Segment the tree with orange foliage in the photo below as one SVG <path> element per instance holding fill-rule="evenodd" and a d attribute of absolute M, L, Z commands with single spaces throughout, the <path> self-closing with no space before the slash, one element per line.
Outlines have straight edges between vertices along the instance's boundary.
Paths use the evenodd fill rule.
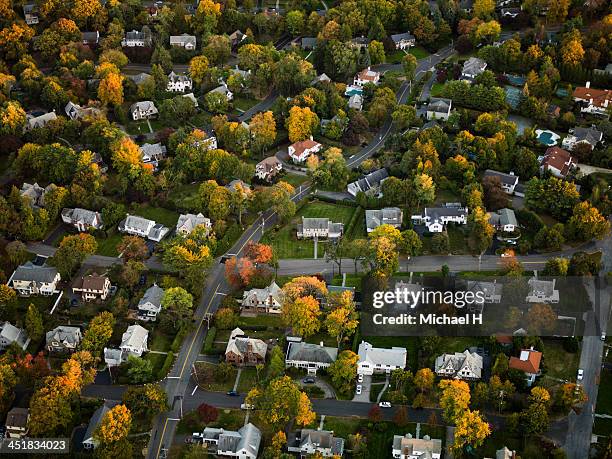
<path fill-rule="evenodd" d="M 94 433 L 94 439 L 100 443 L 96 451 L 99 457 L 106 458 L 116 458 L 115 459 L 131 457 L 132 449 L 132 445 L 127 439 L 132 423 L 132 416 L 130 411 L 125 405 L 121 404 L 114 407 L 105 414 L 100 424 Z"/>
<path fill-rule="evenodd" d="M 13 368 L 17 375 L 20 381 L 20 383 L 30 387 L 41 381 L 51 373 L 46 359 L 42 351 L 34 356 L 29 353 L 22 357 L 18 357 L 13 365 Z"/>
<path fill-rule="evenodd" d="M 301 276 L 293 279 L 283 286 L 283 293 L 287 300 L 291 301 L 304 296 L 323 297 L 327 295 L 328 291 L 325 282 L 313 276 Z"/>
<path fill-rule="evenodd" d="M 248 285 L 250 280 L 255 273 L 255 267 L 250 259 L 245 257 L 239 258 L 234 257 L 225 262 L 225 274 L 228 281 L 233 287 L 238 288 Z"/>
<path fill-rule="evenodd" d="M 266 264 L 270 263 L 273 257 L 273 250 L 270 245 L 249 241 L 245 248 L 245 256 L 250 259 L 253 263 L 258 264 Z"/>
<path fill-rule="evenodd" d="M 122 82 L 123 84 L 123 76 L 115 73 L 108 73 L 100 82 L 98 89 L 98 97 L 103 104 L 118 106 L 122 104 L 124 99 Z"/>

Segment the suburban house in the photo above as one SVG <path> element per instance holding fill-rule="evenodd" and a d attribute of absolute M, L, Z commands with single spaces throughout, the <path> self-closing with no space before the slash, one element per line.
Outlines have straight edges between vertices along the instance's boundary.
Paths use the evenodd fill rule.
<path fill-rule="evenodd" d="M 309 457 L 317 453 L 324 457 L 342 457 L 344 450 L 344 439 L 334 436 L 333 432 L 323 430 L 303 429 L 289 434 L 287 440 L 287 450 L 291 453 L 297 453 L 302 457 Z"/>
<path fill-rule="evenodd" d="M 149 119 L 153 117 L 158 115 L 158 110 L 153 101 L 141 101 L 133 104 L 130 108 L 130 110 L 133 120 L 136 121 L 144 119 Z"/>
<path fill-rule="evenodd" d="M 65 107 L 65 111 L 67 116 L 72 120 L 88 118 L 96 117 L 102 114 L 101 110 L 95 107 L 83 107 L 70 101 L 69 101 Z"/>
<path fill-rule="evenodd" d="M 319 83 L 328 83 L 332 81 L 325 73 L 323 73 L 321 74 L 316 76 L 311 83 L 311 86 L 317 85 Z"/>
<path fill-rule="evenodd" d="M 55 267 L 45 265 L 41 266 L 36 265 L 29 261 L 24 264 L 16 268 L 7 283 L 11 287 L 21 296 L 41 295 L 46 296 L 52 296 L 56 291 L 58 282 L 61 280 L 61 276 Z"/>
<path fill-rule="evenodd" d="M 272 182 L 274 178 L 282 171 L 283 167 L 281 161 L 275 156 L 271 156 L 264 159 L 257 164 L 255 168 L 255 175 L 258 179 L 269 182 Z"/>
<path fill-rule="evenodd" d="M 563 179 L 576 167 L 576 162 L 569 152 L 556 146 L 554 146 L 547 149 L 541 162 L 540 169 L 542 173 L 548 171 L 555 177 Z"/>
<path fill-rule="evenodd" d="M 473 9 L 474 1 L 475 0 L 459 0 L 459 10 L 467 13 L 471 13 Z"/>
<path fill-rule="evenodd" d="M 143 353 L 148 352 L 148 347 L 147 343 L 148 339 L 148 330 L 139 325 L 130 325 L 123 334 L 121 343 L 119 347 L 123 355 L 123 359 L 126 360 L 129 355 L 141 357 Z"/>
<path fill-rule="evenodd" d="M 512 172 L 508 174 L 501 172 L 489 169 L 484 172 L 483 180 L 489 177 L 495 177 L 499 178 L 503 190 L 508 194 L 513 194 L 516 186 L 520 178 L 512 173 Z"/>
<path fill-rule="evenodd" d="M 100 36 L 99 31 L 83 31 L 85 32 L 81 32 L 81 36 L 82 42 L 85 45 L 98 45 Z"/>
<path fill-rule="evenodd" d="M 482 297 L 484 297 L 484 303 L 500 303 L 501 301 L 503 286 L 502 284 L 495 281 L 491 282 L 483 281 L 467 281 L 467 287 L 466 291 L 474 292 L 474 294 L 481 293 Z"/>
<path fill-rule="evenodd" d="M 50 184 L 44 188 L 40 186 L 35 182 L 34 184 L 24 183 L 23 182 L 22 187 L 20 190 L 20 196 L 28 198 L 31 206 L 35 208 L 39 208 L 44 207 L 45 203 L 44 198 L 47 193 L 57 188 L 55 184 Z"/>
<path fill-rule="evenodd" d="M 22 438 L 26 436 L 28 432 L 28 422 L 30 417 L 28 408 L 14 407 L 7 414 L 5 423 L 6 431 L 6 438 Z"/>
<path fill-rule="evenodd" d="M 302 37 L 300 40 L 299 45 L 302 50 L 313 50 L 316 46 L 317 42 L 317 38 L 315 37 Z"/>
<path fill-rule="evenodd" d="M 570 150 L 572 150 L 579 145 L 589 145 L 592 151 L 603 138 L 603 132 L 593 128 L 575 127 L 571 133 L 563 139 L 562 144 L 563 148 Z"/>
<path fill-rule="evenodd" d="M 85 450 L 91 450 L 95 449 L 98 445 L 98 441 L 94 439 L 94 433 L 102 421 L 107 412 L 111 410 L 118 402 L 106 401 L 105 400 L 104 404 L 95 411 L 90 419 L 87 429 L 83 437 L 82 445 Z"/>
<path fill-rule="evenodd" d="M 363 106 L 363 99 L 362 95 L 358 94 L 354 94 L 349 97 L 348 102 L 348 107 L 356 110 L 361 111 Z"/>
<path fill-rule="evenodd" d="M 312 154 L 316 154 L 321 150 L 322 146 L 321 144 L 315 141 L 311 138 L 305 140 L 296 142 L 288 147 L 288 153 L 290 158 L 296 163 L 302 163 Z"/>
<path fill-rule="evenodd" d="M 590 82 L 587 82 L 584 87 L 576 87 L 572 95 L 574 101 L 580 103 L 581 112 L 599 115 L 606 115 L 609 107 L 612 105 L 612 90 L 608 89 L 601 90 L 601 89 L 590 88 Z"/>
<path fill-rule="evenodd" d="M 171 92 L 184 92 L 187 90 L 192 90 L 192 81 L 190 77 L 186 75 L 180 75 L 172 71 L 168 76 L 168 81 L 166 89 Z"/>
<path fill-rule="evenodd" d="M 283 297 L 281 289 L 274 280 L 270 285 L 264 288 L 255 288 L 243 292 L 242 309 L 248 311 L 277 314 L 281 312 L 281 308 L 283 303 Z"/>
<path fill-rule="evenodd" d="M 379 82 L 381 74 L 378 72 L 371 70 L 369 66 L 367 68 L 358 73 L 354 78 L 353 84 L 360 87 L 366 84 L 371 83 L 377 85 Z"/>
<path fill-rule="evenodd" d="M 496 230 L 504 232 L 514 232 L 518 227 L 518 223 L 515 215 L 514 210 L 508 208 L 504 208 L 497 211 L 489 213 L 489 222 Z"/>
<path fill-rule="evenodd" d="M 483 73 L 487 67 L 487 63 L 483 60 L 479 58 L 475 57 L 471 57 L 464 63 L 460 79 L 469 82 L 473 82 L 477 76 Z"/>
<path fill-rule="evenodd" d="M 513 7 L 511 8 L 501 8 L 500 12 L 500 16 L 503 18 L 509 18 L 513 19 L 519 16 L 522 12 L 521 8 Z"/>
<path fill-rule="evenodd" d="M 143 164 L 148 164 L 152 166 L 154 170 L 157 170 L 160 161 L 164 160 L 166 158 L 167 148 L 160 143 L 150 144 L 151 143 L 146 143 L 139 147 L 141 155 Z"/>
<path fill-rule="evenodd" d="M 0 327 L 0 351 L 2 351 L 14 343 L 18 345 L 21 349 L 25 350 L 30 341 L 27 335 L 25 330 L 17 327 L 6 321 Z"/>
<path fill-rule="evenodd" d="M 396 228 L 400 228 L 403 220 L 403 214 L 402 210 L 396 207 L 387 207 L 379 210 L 366 210 L 365 213 L 366 228 L 368 233 L 369 233 L 379 226 L 384 225 L 390 225 Z"/>
<path fill-rule="evenodd" d="M 387 179 L 389 175 L 385 167 L 371 172 L 354 182 L 348 184 L 347 188 L 347 192 L 353 196 L 356 197 L 360 191 L 369 195 L 380 195 L 380 187 L 383 181 Z"/>
<path fill-rule="evenodd" d="M 48 123 L 52 121 L 58 119 L 54 110 L 50 112 L 46 113 L 36 116 L 29 114 L 26 115 L 26 124 L 23 130 L 27 131 L 38 128 L 42 128 Z"/>
<path fill-rule="evenodd" d="M 199 103 L 193 92 L 189 92 L 191 93 L 184 94 L 181 96 L 188 99 L 192 102 L 194 107 L 197 108 L 199 107 Z"/>
<path fill-rule="evenodd" d="M 452 99 L 440 98 L 431 98 L 426 110 L 426 114 L 427 120 L 448 120 L 451 113 L 452 103 Z"/>
<path fill-rule="evenodd" d="M 337 359 L 338 349 L 333 347 L 327 347 L 320 344 L 312 344 L 310 343 L 290 341 L 287 348 L 285 363 L 286 368 L 293 367 L 307 370 L 308 374 L 315 376 L 318 370 L 326 369 Z"/>
<path fill-rule="evenodd" d="M 408 32 L 404 33 L 396 34 L 391 35 L 391 39 L 394 44 L 396 49 L 400 49 L 403 50 L 410 47 L 415 46 L 416 40 L 414 36 Z"/>
<path fill-rule="evenodd" d="M 442 456 L 442 443 L 441 439 L 431 439 L 427 434 L 423 438 L 419 438 L 418 431 L 421 426 L 417 425 L 417 434 L 416 438 L 409 433 L 403 436 L 398 435 L 394 435 L 392 449 L 392 457 L 396 459 L 440 459 Z"/>
<path fill-rule="evenodd" d="M 483 363 L 483 359 L 481 355 L 466 350 L 461 353 L 457 352 L 453 354 L 443 354 L 437 357 L 435 361 L 435 371 L 438 376 L 445 378 L 451 378 L 471 381 L 480 379 L 482 375 Z"/>
<path fill-rule="evenodd" d="M 527 384 L 529 387 L 534 383 L 536 378 L 540 373 L 540 365 L 542 357 L 542 353 L 533 349 L 533 347 L 530 349 L 525 349 L 521 350 L 519 357 L 510 357 L 508 364 L 509 368 L 521 371 L 526 374 Z"/>
<path fill-rule="evenodd" d="M 75 294 L 80 293 L 83 300 L 88 301 L 100 299 L 101 300 L 105 300 L 109 294 L 111 283 L 108 277 L 95 274 L 91 274 L 89 275 L 79 277 L 73 284 L 72 290 Z"/>
<path fill-rule="evenodd" d="M 502 449 L 496 451 L 496 455 L 494 459 L 517 459 L 518 457 L 516 453 L 516 451 L 511 450 L 504 446 Z"/>
<path fill-rule="evenodd" d="M 103 227 L 101 214 L 98 212 L 80 208 L 64 208 L 61 212 L 61 217 L 63 222 L 73 226 L 78 230 L 82 232 L 86 232 L 91 228 L 96 229 L 100 229 Z"/>
<path fill-rule="evenodd" d="M 237 47 L 240 43 L 246 39 L 247 39 L 247 35 L 243 33 L 239 30 L 237 30 L 230 34 L 229 37 L 232 48 L 233 48 Z"/>
<path fill-rule="evenodd" d="M 162 308 L 162 304 L 161 304 L 164 293 L 164 289 L 154 284 L 146 290 L 143 296 L 139 301 L 137 307 L 138 314 L 137 319 L 145 321 L 155 321 Z"/>
<path fill-rule="evenodd" d="M 169 41 L 171 47 L 178 47 L 183 48 L 190 51 L 195 49 L 197 43 L 196 36 L 190 35 L 185 33 L 181 35 L 174 35 L 170 36 Z"/>
<path fill-rule="evenodd" d="M 25 21 L 27 25 L 34 25 L 39 23 L 39 17 L 38 6 L 34 3 L 23 4 L 23 12 Z"/>
<path fill-rule="evenodd" d="M 468 209 L 465 207 L 455 206 L 447 204 L 445 207 L 425 208 L 422 215 L 412 215 L 411 219 L 415 225 L 425 225 L 428 231 L 434 233 L 438 233 L 443 232 L 447 224 L 451 223 L 464 225 L 467 224 Z"/>
<path fill-rule="evenodd" d="M 113 367 L 120 366 L 124 360 L 122 351 L 120 349 L 112 348 L 108 348 L 104 347 L 104 360 L 109 369 Z"/>
<path fill-rule="evenodd" d="M 231 431 L 221 428 L 205 427 L 201 435 L 202 442 L 208 452 L 219 456 L 228 457 L 236 457 L 242 459 L 255 459 L 257 458 L 261 440 L 261 431 L 251 423 L 248 423 L 236 431 Z"/>
<path fill-rule="evenodd" d="M 222 95 L 229 101 L 233 100 L 233 92 L 230 90 L 225 82 L 224 81 L 221 85 L 215 88 L 208 92 L 208 94 L 213 93 L 217 93 Z"/>
<path fill-rule="evenodd" d="M 150 220 L 137 216 L 127 215 L 127 217 L 120 223 L 118 228 L 120 232 L 143 237 L 153 241 L 158 242 L 169 232 L 169 228 Z"/>
<path fill-rule="evenodd" d="M 74 352 L 79 345 L 82 339 L 82 333 L 79 327 L 61 325 L 56 327 L 46 333 L 46 347 L 49 352 Z"/>
<path fill-rule="evenodd" d="M 526 298 L 526 302 L 531 303 L 559 303 L 559 290 L 555 288 L 556 279 L 548 280 L 544 280 L 533 277 L 528 280 L 528 284 L 529 290 Z"/>
<path fill-rule="evenodd" d="M 363 49 L 367 48 L 371 41 L 369 38 L 362 35 L 362 36 L 351 39 L 349 46 L 353 48 L 362 49 Z"/>
<path fill-rule="evenodd" d="M 127 75 L 127 79 L 128 78 L 136 84 L 136 86 L 139 86 L 147 80 L 150 76 L 150 75 L 144 72 L 142 72 L 137 74 L 131 75 Z"/>
<path fill-rule="evenodd" d="M 323 217 L 318 218 L 302 217 L 302 223 L 297 225 L 297 237 L 306 239 L 313 238 L 322 238 L 337 239 L 342 236 L 343 230 L 343 223 L 333 223 L 330 219 Z"/>
<path fill-rule="evenodd" d="M 358 352 L 359 358 L 357 372 L 358 374 L 371 375 L 375 373 L 383 373 L 390 374 L 393 370 L 400 369 L 404 369 L 406 365 L 407 349 L 399 347 L 392 347 L 391 349 L 383 348 L 374 348 L 369 342 L 363 341 L 359 344 Z"/>
<path fill-rule="evenodd" d="M 125 36 L 121 43 L 122 47 L 147 47 L 151 46 L 152 40 L 147 28 L 143 28 L 143 30 L 141 31 L 132 30 L 125 33 Z"/>
<path fill-rule="evenodd" d="M 208 229 L 208 233 L 212 228 L 212 224 L 209 218 L 206 217 L 201 213 L 196 214 L 182 214 L 180 215 L 176 225 L 176 233 L 184 236 L 188 235 L 197 227 L 203 225 Z"/>
<path fill-rule="evenodd" d="M 267 351 L 267 344 L 263 341 L 259 339 L 252 339 L 245 335 L 243 331 L 239 328 L 235 328 L 231 333 L 225 352 L 225 362 L 240 366 L 254 366 L 261 363 L 265 363 L 265 358 Z"/>

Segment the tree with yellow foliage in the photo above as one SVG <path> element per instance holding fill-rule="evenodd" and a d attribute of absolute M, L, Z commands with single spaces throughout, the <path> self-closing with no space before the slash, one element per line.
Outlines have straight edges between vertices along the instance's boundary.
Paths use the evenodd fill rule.
<path fill-rule="evenodd" d="M 132 175 L 133 171 L 142 168 L 142 156 L 137 144 L 129 137 L 125 136 L 120 139 L 111 145 L 111 158 L 114 168 L 123 175 Z"/>
<path fill-rule="evenodd" d="M 196 11 L 195 18 L 191 23 L 195 31 L 205 36 L 207 36 L 214 32 L 217 26 L 218 21 L 221 15 L 221 4 L 216 3 L 212 0 L 200 0 Z"/>
<path fill-rule="evenodd" d="M 70 16 L 82 26 L 87 25 L 89 19 L 97 16 L 102 13 L 103 8 L 99 0 L 73 0 L 72 5 Z"/>
<path fill-rule="evenodd" d="M 496 4 L 494 0 L 475 0 L 473 7 L 474 16 L 484 19 L 490 18 L 495 9 Z"/>
<path fill-rule="evenodd" d="M 286 123 L 289 139 L 292 143 L 307 139 L 315 132 L 319 124 L 319 119 L 316 113 L 312 112 L 309 107 L 302 108 L 298 106 L 293 106 L 290 110 Z"/>
<path fill-rule="evenodd" d="M 207 57 L 203 55 L 199 55 L 192 58 L 189 64 L 189 73 L 194 82 L 198 85 L 203 83 L 208 74 L 209 68 L 209 61 Z"/>
<path fill-rule="evenodd" d="M 12 23 L 11 25 L 6 27 L 0 31 L 0 53 L 5 59 L 14 60 L 19 59 L 26 51 L 30 42 L 35 34 L 34 30 L 25 24 L 23 23 Z"/>
<path fill-rule="evenodd" d="M 328 291 L 325 282 L 320 280 L 316 277 L 312 276 L 300 276 L 295 278 L 294 278 L 283 286 L 283 294 L 286 300 L 293 301 L 298 298 L 305 296 L 322 297 L 327 295 Z"/>
<path fill-rule="evenodd" d="M 566 34 L 561 45 L 561 59 L 564 64 L 569 65 L 579 65 L 583 60 L 585 53 L 582 43 L 582 38 L 579 30 L 575 30 Z"/>
<path fill-rule="evenodd" d="M 122 104 L 124 99 L 123 88 L 123 76 L 119 73 L 109 73 L 100 81 L 98 89 L 98 97 L 104 105 L 111 105 L 118 106 Z"/>
<path fill-rule="evenodd" d="M 21 133 L 26 122 L 26 114 L 18 101 L 7 101 L 0 109 L 0 134 L 7 135 L 16 135 Z"/>
<path fill-rule="evenodd" d="M 131 457 L 132 449 L 132 445 L 127 439 L 132 423 L 132 416 L 130 411 L 126 406 L 121 404 L 114 407 L 107 411 L 98 427 L 94 432 L 94 438 L 99 444 L 96 452 L 99 457 L 106 459 L 121 459 Z"/>
<path fill-rule="evenodd" d="M 352 390 L 356 376 L 359 357 L 358 355 L 350 350 L 345 350 L 340 353 L 335 361 L 329 367 L 328 372 L 336 389 L 340 392 L 347 394 Z"/>
<path fill-rule="evenodd" d="M 490 425 L 485 421 L 483 419 L 478 411 L 474 411 L 466 409 L 455 422 L 456 425 L 455 430 L 454 441 L 452 448 L 454 451 L 459 452 L 463 450 L 468 445 L 474 448 L 478 448 L 491 433 Z"/>
<path fill-rule="evenodd" d="M 457 380 L 448 380 L 446 379 L 439 382 L 439 387 L 442 391 L 439 402 L 440 406 L 443 411 L 443 416 L 446 421 L 450 423 L 456 423 L 458 420 L 468 408 L 471 398 L 469 385 L 465 381 Z"/>
<path fill-rule="evenodd" d="M 15 13 L 13 9 L 13 4 L 12 0 L 0 0 L 0 17 L 4 19 L 5 20 L 9 21 L 13 19 L 15 15 Z"/>
<path fill-rule="evenodd" d="M 276 122 L 271 111 L 256 113 L 252 118 L 249 124 L 249 128 L 252 148 L 256 151 L 262 153 L 274 143 L 277 134 L 276 127 Z"/>
<path fill-rule="evenodd" d="M 352 335 L 355 331 L 358 325 L 358 316 L 355 310 L 355 305 L 352 292 L 344 291 L 338 295 L 334 295 L 334 298 L 329 298 L 333 308 L 328 314 L 324 322 L 329 335 L 336 338 L 339 347 L 344 337 Z"/>
<path fill-rule="evenodd" d="M 291 301 L 285 301 L 282 306 L 281 317 L 283 321 L 287 326 L 291 327 L 294 333 L 305 338 L 314 334 L 320 329 L 321 324 L 319 320 L 320 312 L 320 306 L 319 301 L 312 296 L 303 296 Z"/>

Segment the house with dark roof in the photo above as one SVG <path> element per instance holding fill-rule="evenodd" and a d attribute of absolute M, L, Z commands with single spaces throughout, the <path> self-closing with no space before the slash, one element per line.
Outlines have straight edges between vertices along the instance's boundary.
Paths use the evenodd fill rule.
<path fill-rule="evenodd" d="M 134 121 L 151 118 L 158 115 L 158 110 L 153 101 L 141 101 L 133 104 L 130 108 L 130 112 Z"/>
<path fill-rule="evenodd" d="M 81 39 L 83 44 L 93 46 L 98 45 L 100 36 L 99 31 L 85 31 L 81 32 Z"/>
<path fill-rule="evenodd" d="M 287 440 L 287 450 L 291 453 L 297 453 L 302 457 L 313 455 L 318 453 L 324 457 L 342 457 L 344 450 L 344 439 L 334 436 L 333 432 L 323 430 L 303 429 L 293 433 L 289 434 Z"/>
<path fill-rule="evenodd" d="M 612 106 L 612 90 L 608 89 L 596 89 L 590 87 L 590 82 L 587 82 L 584 87 L 576 87 L 572 95 L 574 101 L 579 103 L 580 105 L 581 112 L 598 115 L 607 115 L 609 106 Z"/>
<path fill-rule="evenodd" d="M 501 186 L 505 193 L 509 194 L 513 194 L 516 186 L 520 178 L 511 172 L 509 174 L 489 169 L 484 172 L 483 180 L 489 177 L 495 177 L 499 179 L 501 183 Z"/>
<path fill-rule="evenodd" d="M 98 427 L 101 423 L 105 416 L 112 408 L 118 404 L 118 402 L 110 401 L 111 400 L 103 402 L 105 403 L 95 411 L 89 421 L 88 426 L 83 438 L 82 444 L 84 449 L 89 450 L 95 449 L 98 445 L 98 441 L 94 439 L 94 434 Z"/>
<path fill-rule="evenodd" d="M 25 132 L 33 129 L 42 128 L 48 124 L 48 123 L 57 119 L 57 116 L 54 109 L 53 111 L 39 115 L 35 116 L 31 114 L 26 114 L 26 124 L 24 128 Z"/>
<path fill-rule="evenodd" d="M 138 319 L 144 321 L 155 321 L 162 308 L 161 302 L 164 294 L 164 290 L 155 283 L 146 290 L 143 296 L 139 301 L 137 307 L 138 315 Z"/>
<path fill-rule="evenodd" d="M 396 49 L 400 49 L 403 50 L 410 47 L 415 46 L 416 40 L 414 36 L 408 32 L 397 34 L 391 35 L 391 39 L 394 44 Z"/>
<path fill-rule="evenodd" d="M 270 182 L 282 171 L 283 167 L 281 161 L 275 156 L 272 156 L 265 158 L 256 165 L 255 170 L 255 176 L 259 179 L 265 181 Z"/>
<path fill-rule="evenodd" d="M 25 350 L 30 341 L 24 329 L 21 329 L 11 324 L 10 322 L 6 321 L 0 327 L 0 351 L 2 351 L 14 343 L 18 345 L 21 349 Z"/>
<path fill-rule="evenodd" d="M 124 38 L 121 43 L 122 47 L 147 47 L 151 46 L 152 40 L 147 27 L 143 27 L 142 31 L 138 31 L 134 30 L 126 32 Z"/>
<path fill-rule="evenodd" d="M 166 90 L 170 92 L 184 92 L 187 90 L 192 90 L 193 86 L 192 79 L 188 75 L 184 74 L 178 74 L 172 71 L 168 75 L 168 80 Z"/>
<path fill-rule="evenodd" d="M 562 144 L 563 148 L 570 150 L 572 150 L 580 145 L 588 145 L 592 151 L 603 138 L 603 133 L 595 128 L 583 127 L 575 127 L 571 133 L 563 139 Z"/>
<path fill-rule="evenodd" d="M 236 457 L 240 459 L 255 459 L 257 458 L 261 440 L 261 431 L 251 423 L 248 423 L 236 431 L 230 431 L 222 428 L 206 427 L 199 436 L 206 447 L 208 452 L 224 457 Z"/>
<path fill-rule="evenodd" d="M 371 172 L 354 182 L 348 184 L 347 188 L 347 192 L 353 196 L 356 197 L 359 192 L 365 193 L 368 195 L 379 195 L 381 184 L 390 176 L 385 168 L 382 168 Z"/>
<path fill-rule="evenodd" d="M 243 33 L 239 30 L 237 30 L 230 34 L 229 37 L 232 48 L 235 48 L 247 38 L 247 35 Z"/>
<path fill-rule="evenodd" d="M 72 291 L 76 294 L 80 294 L 83 301 L 104 300 L 107 298 L 110 291 L 111 284 L 110 279 L 106 276 L 101 276 L 97 274 L 90 274 L 90 275 L 78 277 L 73 284 Z"/>
<path fill-rule="evenodd" d="M 88 231 L 90 228 L 99 229 L 103 227 L 101 214 L 99 212 L 78 208 L 64 208 L 61 212 L 61 217 L 63 222 L 73 226 L 78 230 L 82 232 Z"/>
<path fill-rule="evenodd" d="M 514 232 L 518 227 L 518 223 L 513 209 L 504 208 L 497 211 L 489 213 L 489 222 L 496 230 L 506 232 Z"/>
<path fill-rule="evenodd" d="M 501 302 L 502 293 L 503 289 L 503 284 L 499 283 L 495 281 L 490 282 L 488 281 L 477 281 L 469 280 L 466 284 L 466 291 L 472 292 L 482 298 L 484 299 L 483 303 L 495 303 L 497 304 Z"/>
<path fill-rule="evenodd" d="M 225 362 L 240 366 L 254 366 L 261 363 L 264 363 L 267 351 L 267 344 L 260 339 L 250 338 L 239 328 L 235 328 L 231 333 L 225 352 Z"/>
<path fill-rule="evenodd" d="M 28 422 L 30 417 L 28 408 L 14 407 L 7 414 L 5 423 L 6 429 L 6 434 L 7 438 L 14 438 L 12 439 L 24 438 L 28 432 Z"/>
<path fill-rule="evenodd" d="M 24 264 L 16 268 L 7 283 L 11 287 L 21 296 L 41 295 L 46 296 L 51 296 L 57 291 L 57 285 L 62 278 L 56 268 L 52 266 L 38 266 L 29 261 Z"/>
<path fill-rule="evenodd" d="M 273 280 L 269 286 L 262 288 L 254 288 L 243 292 L 243 296 L 241 306 L 243 310 L 259 313 L 263 313 L 280 314 L 283 302 L 283 296 L 281 288 Z"/>
<path fill-rule="evenodd" d="M 82 333 L 79 327 L 59 325 L 46 333 L 46 347 L 49 352 L 74 352 L 79 345 L 82 339 Z"/>
<path fill-rule="evenodd" d="M 390 225 L 396 228 L 400 228 L 402 224 L 403 216 L 402 210 L 396 207 L 388 207 L 381 209 L 366 209 L 365 214 L 366 228 L 368 233 L 369 233 L 381 225 Z"/>
<path fill-rule="evenodd" d="M 139 147 L 143 164 L 147 164 L 152 166 L 153 170 L 157 170 L 159 166 L 159 162 L 166 158 L 167 148 L 162 144 L 158 142 L 154 144 L 146 143 Z"/>
<path fill-rule="evenodd" d="M 302 223 L 297 225 L 297 237 L 306 239 L 315 238 L 320 238 L 337 239 L 342 236 L 343 230 L 343 223 L 334 223 L 329 218 L 321 217 L 314 218 L 312 217 L 302 217 Z"/>
<path fill-rule="evenodd" d="M 322 344 L 312 344 L 310 343 L 290 341 L 287 348 L 285 363 L 286 368 L 292 367 L 306 370 L 309 374 L 316 375 L 318 370 L 326 369 L 337 359 L 338 349 L 333 347 L 327 347 Z"/>
<path fill-rule="evenodd" d="M 479 380 L 482 376 L 483 362 L 483 357 L 477 353 L 466 350 L 461 353 L 457 352 L 453 354 L 443 354 L 437 357 L 435 361 L 435 371 L 438 376 L 445 378 L 450 378 L 471 381 Z"/>
<path fill-rule="evenodd" d="M 482 59 L 475 57 L 471 57 L 464 63 L 460 79 L 469 82 L 473 82 L 477 76 L 483 73 L 487 67 L 487 63 Z"/>
<path fill-rule="evenodd" d="M 537 277 L 533 277 L 528 280 L 528 293 L 526 297 L 526 303 L 559 303 L 559 291 L 556 287 L 556 281 L 555 277 L 551 280 L 539 279 Z"/>
<path fill-rule="evenodd" d="M 452 104 L 452 100 L 443 98 L 431 98 L 431 99 L 427 107 L 426 114 L 427 120 L 448 120 L 451 112 Z"/>
<path fill-rule="evenodd" d="M 525 349 L 521 350 L 519 357 L 510 357 L 508 364 L 509 368 L 518 370 L 524 372 L 529 388 L 535 381 L 536 377 L 540 375 L 540 365 L 542 357 L 542 353 L 533 349 L 533 347 L 530 349 Z"/>
<path fill-rule="evenodd" d="M 544 156 L 541 161 L 540 166 L 541 173 L 548 171 L 553 175 L 558 178 L 564 179 L 572 170 L 576 168 L 577 164 L 576 162 L 569 152 L 561 148 L 555 146 L 547 149 Z"/>
<path fill-rule="evenodd" d="M 136 74 L 132 75 L 128 75 L 127 78 L 128 78 L 132 81 L 138 86 L 144 83 L 150 76 L 148 73 L 143 72 Z"/>
<path fill-rule="evenodd" d="M 300 48 L 303 50 L 313 50 L 316 46 L 317 42 L 317 38 L 315 37 L 302 37 L 300 41 Z"/>

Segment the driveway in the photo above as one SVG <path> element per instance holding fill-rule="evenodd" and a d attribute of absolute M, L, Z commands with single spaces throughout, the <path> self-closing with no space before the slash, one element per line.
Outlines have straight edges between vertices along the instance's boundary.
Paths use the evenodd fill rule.
<path fill-rule="evenodd" d="M 362 393 L 358 395 L 356 393 L 352 401 L 355 402 L 366 403 L 370 403 L 370 395 L 372 380 L 372 376 L 364 375 L 363 381 L 362 383 L 356 382 L 356 384 L 361 384 L 362 388 Z"/>
<path fill-rule="evenodd" d="M 307 384 L 303 382 L 303 378 L 296 379 L 299 385 L 304 388 L 315 386 L 320 388 L 324 393 L 324 399 L 336 399 L 336 395 L 334 390 L 331 385 L 321 378 L 314 376 L 307 376 L 314 378 L 315 383 L 309 383 Z"/>

